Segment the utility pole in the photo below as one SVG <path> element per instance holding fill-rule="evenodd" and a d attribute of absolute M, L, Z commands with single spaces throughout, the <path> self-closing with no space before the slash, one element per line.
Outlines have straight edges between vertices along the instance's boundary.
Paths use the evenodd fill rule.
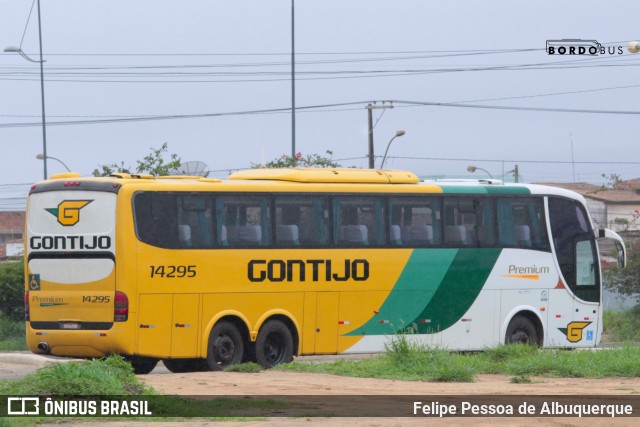
<path fill-rule="evenodd" d="M 519 181 L 519 168 L 517 164 L 516 164 L 514 168 L 514 177 L 515 183 L 518 183 Z"/>
<path fill-rule="evenodd" d="M 295 23 L 294 0 L 291 0 L 291 139 L 291 158 L 294 159 L 296 154 L 296 134 L 295 111 Z"/>
<path fill-rule="evenodd" d="M 373 136 L 373 124 L 372 109 L 382 109 L 393 108 L 393 104 L 385 104 L 384 101 L 382 105 L 368 104 L 366 107 L 368 111 L 368 151 L 369 165 L 369 169 L 375 169 L 374 143 Z"/>

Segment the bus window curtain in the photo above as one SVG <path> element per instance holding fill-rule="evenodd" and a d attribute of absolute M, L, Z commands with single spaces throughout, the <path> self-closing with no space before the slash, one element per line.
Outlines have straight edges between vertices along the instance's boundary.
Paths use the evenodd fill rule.
<path fill-rule="evenodd" d="M 544 241 L 545 241 L 540 222 L 540 220 L 537 214 L 536 204 L 532 201 L 533 202 L 529 202 L 527 207 L 530 220 L 530 224 L 532 232 L 531 240 L 534 248 L 543 248 L 545 245 Z"/>
<path fill-rule="evenodd" d="M 269 207 L 270 204 L 268 200 L 264 199 L 260 202 L 260 218 L 262 233 L 262 238 L 260 244 L 261 246 L 265 246 L 271 244 L 271 224 L 269 212 L 270 212 Z"/>
<path fill-rule="evenodd" d="M 498 200 L 497 206 L 498 208 L 499 240 L 501 245 L 512 246 L 516 244 L 515 236 L 513 228 L 514 227 L 511 200 Z"/>
<path fill-rule="evenodd" d="M 386 243 L 385 234 L 386 236 L 385 230 L 384 209 L 384 205 L 383 200 L 377 199 L 374 201 L 375 223 L 374 221 L 375 233 L 375 242 L 371 242 L 372 244 L 377 245 L 382 245 Z"/>

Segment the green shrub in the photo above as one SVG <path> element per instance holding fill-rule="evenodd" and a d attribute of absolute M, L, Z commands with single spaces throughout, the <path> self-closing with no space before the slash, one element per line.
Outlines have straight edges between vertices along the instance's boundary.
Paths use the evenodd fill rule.
<path fill-rule="evenodd" d="M 21 351 L 28 350 L 26 342 L 25 334 L 26 325 L 24 320 L 13 320 L 5 318 L 0 315 L 0 351 Z"/>
<path fill-rule="evenodd" d="M 24 263 L 22 257 L 18 260 L 5 262 L 0 264 L 0 315 L 9 319 L 16 320 L 24 320 Z"/>
<path fill-rule="evenodd" d="M 35 395 L 134 395 L 146 393 L 145 388 L 137 379 L 133 372 L 132 366 L 120 356 L 110 356 L 103 359 L 97 359 L 78 362 L 55 363 L 44 367 L 25 377 L 21 380 L 4 383 L 0 390 L 0 394 Z"/>

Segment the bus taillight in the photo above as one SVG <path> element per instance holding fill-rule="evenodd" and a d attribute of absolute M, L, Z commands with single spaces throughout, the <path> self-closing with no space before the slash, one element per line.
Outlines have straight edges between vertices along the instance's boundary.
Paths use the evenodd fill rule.
<path fill-rule="evenodd" d="M 24 296 L 24 303 L 25 317 L 25 321 L 29 321 L 30 319 L 29 300 L 29 291 L 25 291 Z"/>
<path fill-rule="evenodd" d="M 128 309 L 129 311 L 128 302 L 128 297 L 123 292 L 115 291 L 114 318 L 114 322 L 122 322 L 127 321 L 128 317 Z"/>

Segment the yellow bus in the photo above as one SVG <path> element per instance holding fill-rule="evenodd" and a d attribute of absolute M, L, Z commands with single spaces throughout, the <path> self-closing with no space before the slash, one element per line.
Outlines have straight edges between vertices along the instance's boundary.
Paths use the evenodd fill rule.
<path fill-rule="evenodd" d="M 422 182 L 411 172 L 349 169 L 255 169 L 234 173 L 224 180 L 193 177 L 116 174 L 106 178 L 82 178 L 76 173 L 59 174 L 32 187 L 28 200 L 25 251 L 25 297 L 28 344 L 32 352 L 89 358 L 118 353 L 130 359 L 137 373 L 149 373 L 160 359 L 173 372 L 205 369 L 216 370 L 251 359 L 268 368 L 290 360 L 296 355 L 379 352 L 396 333 L 429 346 L 470 351 L 517 341 L 552 347 L 597 346 L 602 330 L 601 280 L 597 238 L 611 238 L 620 246 L 622 264 L 625 256 L 621 238 L 611 230 L 594 230 L 584 199 L 571 191 L 542 186 L 485 181 Z"/>

